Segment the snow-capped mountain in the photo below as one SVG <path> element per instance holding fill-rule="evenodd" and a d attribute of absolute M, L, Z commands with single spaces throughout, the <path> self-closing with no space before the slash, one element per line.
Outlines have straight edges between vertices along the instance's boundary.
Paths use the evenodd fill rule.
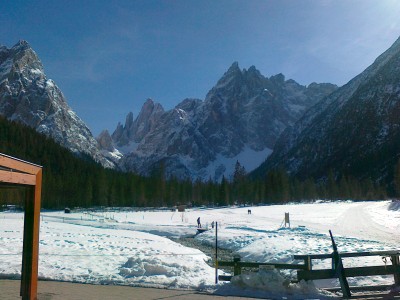
<path fill-rule="evenodd" d="M 206 179 L 220 180 L 222 176 L 229 177 L 237 160 L 249 171 L 257 167 L 270 153 L 278 137 L 285 128 L 295 122 L 305 110 L 336 89 L 336 85 L 311 83 L 308 87 L 300 85 L 293 80 L 285 80 L 284 75 L 280 74 L 268 78 L 263 76 L 254 66 L 241 70 L 238 63 L 234 63 L 210 91 L 204 101 L 197 99 L 186 99 L 171 110 L 165 111 L 160 104 L 147 100 L 137 118 L 133 121 L 133 114 L 129 112 L 124 126 L 120 123 L 112 135 L 113 146 L 125 155 L 118 163 L 122 169 L 135 171 L 148 176 L 156 169 L 162 168 L 168 177 L 175 176 L 179 178 Z"/>
<path fill-rule="evenodd" d="M 261 176 L 270 170 L 276 168 L 286 169 L 290 174 L 303 178 L 311 177 L 324 178 L 332 171 L 335 176 L 350 175 L 360 179 L 389 180 L 393 174 L 394 167 L 400 156 L 400 37 L 390 48 L 377 58 L 373 64 L 360 74 L 313 107 L 296 123 L 285 131 L 277 142 L 273 153 L 262 166 L 255 171 L 255 175 Z"/>
<path fill-rule="evenodd" d="M 51 137 L 63 146 L 75 153 L 88 155 L 98 162 L 107 167 L 115 167 L 114 163 L 104 157 L 99 150 L 98 144 L 85 124 L 68 105 L 62 93 L 55 83 L 51 79 L 47 79 L 42 64 L 37 55 L 26 41 L 20 41 L 10 49 L 4 46 L 0 46 L 0 114 L 10 120 L 19 122 L 34 128 L 39 132 Z"/>

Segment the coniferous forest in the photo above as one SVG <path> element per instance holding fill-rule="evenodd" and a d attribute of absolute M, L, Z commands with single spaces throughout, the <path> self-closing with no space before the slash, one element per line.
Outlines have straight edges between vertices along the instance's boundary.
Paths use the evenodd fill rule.
<path fill-rule="evenodd" d="M 88 157 L 82 156 L 78 157 L 49 138 L 26 126 L 0 118 L 0 152 L 12 156 L 43 166 L 42 208 L 53 209 L 61 209 L 65 207 L 86 207 L 103 206 L 136 207 L 170 207 L 178 205 L 207 206 L 221 206 L 237 204 L 254 204 L 283 203 L 291 201 L 300 201 L 320 199 L 351 199 L 356 200 L 383 199 L 388 196 L 395 196 L 400 193 L 400 188 L 396 181 L 400 181 L 400 163 L 394 170 L 394 183 L 378 185 L 371 180 L 359 181 L 353 177 L 343 176 L 337 178 L 331 173 L 327 174 L 326 180 L 317 182 L 311 178 L 304 180 L 289 177 L 283 170 L 278 170 L 268 173 L 264 178 L 255 180 L 248 177 L 245 170 L 237 161 L 233 178 L 223 178 L 221 182 L 180 180 L 172 178 L 166 179 L 161 168 L 150 177 L 146 177 L 104 168 Z M 9 204 L 23 205 L 25 197 L 25 192 L 23 188 L 2 187 L 0 191 L 0 205 Z"/>

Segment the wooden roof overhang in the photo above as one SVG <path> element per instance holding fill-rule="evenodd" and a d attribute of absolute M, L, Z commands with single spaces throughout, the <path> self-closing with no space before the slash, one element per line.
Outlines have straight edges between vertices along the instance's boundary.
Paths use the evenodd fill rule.
<path fill-rule="evenodd" d="M 38 165 L 28 162 L 0 153 L 0 186 L 13 187 L 23 186 L 28 188 L 27 196 L 25 200 L 25 211 L 24 224 L 23 247 L 22 266 L 21 277 L 21 287 L 20 294 L 23 300 L 37 300 L 37 294 L 38 268 L 39 244 L 40 208 L 41 200 L 42 176 L 42 167 Z"/>

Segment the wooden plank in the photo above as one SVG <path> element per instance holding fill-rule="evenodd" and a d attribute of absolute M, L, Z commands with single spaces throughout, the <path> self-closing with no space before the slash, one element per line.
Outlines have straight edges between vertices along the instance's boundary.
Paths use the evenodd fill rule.
<path fill-rule="evenodd" d="M 371 286 L 350 286 L 350 289 L 353 291 L 378 291 L 389 290 L 394 287 L 392 286 L 394 285 L 373 285 Z M 341 291 L 341 288 L 339 287 L 332 287 L 328 288 L 321 288 L 324 290 L 331 292 L 336 292 Z"/>
<path fill-rule="evenodd" d="M 3 166 L 8 168 L 35 175 L 41 170 L 41 167 L 37 165 L 17 159 L 3 154 L 0 154 L 0 166 Z"/>
<path fill-rule="evenodd" d="M 231 278 L 234 276 L 219 275 L 218 278 L 220 281 L 231 281 Z"/>
<path fill-rule="evenodd" d="M 386 275 L 390 275 L 400 271 L 400 266 L 387 265 L 389 266 L 376 266 L 362 267 L 346 268 L 344 269 L 347 277 L 370 276 Z M 315 280 L 324 279 L 337 278 L 336 270 L 328 269 L 322 269 L 320 270 L 310 270 L 312 271 L 299 270 L 297 273 L 299 280 Z"/>
<path fill-rule="evenodd" d="M 372 256 L 389 256 L 393 255 L 400 254 L 400 250 L 390 250 L 388 251 L 380 251 L 362 252 L 342 253 L 339 255 L 343 258 L 344 257 L 351 257 Z M 309 257 L 309 258 L 314 259 L 325 259 L 332 258 L 332 253 L 330 254 L 320 254 L 300 255 L 293 255 L 294 259 L 299 260 L 303 260 Z"/>
<path fill-rule="evenodd" d="M 218 265 L 220 266 L 224 266 L 233 267 L 236 265 L 240 266 L 241 268 L 245 267 L 246 268 L 258 268 L 261 266 L 273 266 L 278 269 L 298 269 L 305 270 L 307 269 L 305 265 L 303 264 L 294 264 L 274 263 L 268 263 L 248 262 L 236 262 L 236 263 L 232 261 L 218 261 Z"/>
<path fill-rule="evenodd" d="M 16 184 L 31 185 L 35 185 L 36 183 L 36 176 L 34 175 L 22 173 L 0 170 L 0 182 L 12 183 Z"/>
<path fill-rule="evenodd" d="M 331 259 L 333 257 L 331 252 L 331 254 L 319 254 L 301 255 L 294 255 L 293 258 L 297 260 L 303 260 L 308 258 L 313 259 Z"/>
<path fill-rule="evenodd" d="M 241 267 L 254 268 L 258 268 L 261 266 L 272 266 L 278 269 L 300 269 L 305 270 L 306 268 L 306 266 L 302 264 L 293 264 L 275 263 L 259 263 L 245 262 L 241 262 L 240 265 Z"/>

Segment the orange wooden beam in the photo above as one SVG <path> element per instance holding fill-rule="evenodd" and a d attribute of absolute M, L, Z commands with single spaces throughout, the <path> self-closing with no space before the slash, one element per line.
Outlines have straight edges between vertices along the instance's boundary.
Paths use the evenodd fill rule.
<path fill-rule="evenodd" d="M 23 300 L 37 300 L 38 267 L 39 253 L 39 240 L 40 218 L 40 210 L 42 178 L 42 171 L 40 170 L 36 176 L 36 185 L 30 188 L 27 194 L 25 210 L 24 231 L 23 256 L 22 263 L 21 294 Z"/>
<path fill-rule="evenodd" d="M 21 160 L 2 154 L 0 154 L 0 166 L 3 166 L 8 168 L 35 175 L 41 170 L 41 167 L 37 165 Z"/>
<path fill-rule="evenodd" d="M 0 182 L 12 183 L 16 184 L 31 185 L 35 185 L 36 183 L 36 176 L 34 175 L 16 172 L 15 172 L 0 170 Z"/>

